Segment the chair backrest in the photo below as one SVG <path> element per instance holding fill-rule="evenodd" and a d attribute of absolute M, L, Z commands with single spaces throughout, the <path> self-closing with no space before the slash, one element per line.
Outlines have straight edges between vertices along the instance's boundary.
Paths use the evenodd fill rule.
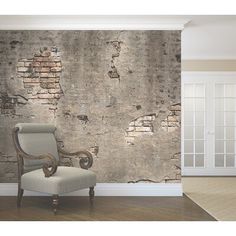
<path fill-rule="evenodd" d="M 59 159 L 56 140 L 54 134 L 56 128 L 55 126 L 51 124 L 37 123 L 18 123 L 15 127 L 19 128 L 18 134 L 18 138 L 20 146 L 25 153 L 32 155 L 36 155 L 36 156 L 44 154 L 52 154 L 58 161 Z M 28 160 L 24 159 L 24 169 L 27 170 L 32 170 L 41 168 L 43 164 L 46 161 L 42 160 Z"/>

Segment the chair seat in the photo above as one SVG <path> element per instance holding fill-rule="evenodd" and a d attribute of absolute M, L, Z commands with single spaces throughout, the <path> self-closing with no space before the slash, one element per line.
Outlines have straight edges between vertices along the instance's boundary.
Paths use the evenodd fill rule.
<path fill-rule="evenodd" d="M 67 193 L 85 188 L 94 187 L 96 184 L 96 175 L 92 171 L 74 167 L 69 167 L 59 166 L 56 173 L 52 176 L 48 178 L 45 177 L 42 169 L 38 169 L 24 174 L 21 177 L 21 188 L 26 190 L 52 194 L 58 194 Z"/>

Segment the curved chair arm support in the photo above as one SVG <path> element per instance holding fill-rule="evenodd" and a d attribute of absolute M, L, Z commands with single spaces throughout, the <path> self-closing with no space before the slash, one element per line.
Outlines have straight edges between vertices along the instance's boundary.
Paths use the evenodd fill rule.
<path fill-rule="evenodd" d="M 93 157 L 91 153 L 89 151 L 85 150 L 81 150 L 74 152 L 68 152 L 63 149 L 59 146 L 58 147 L 58 152 L 62 154 L 63 155 L 71 157 L 79 158 L 80 159 L 79 163 L 81 168 L 86 169 L 90 168 L 92 166 L 93 162 Z M 79 156 L 82 154 L 84 156 Z"/>
<path fill-rule="evenodd" d="M 24 159 L 33 160 L 46 159 L 47 161 L 48 162 L 44 163 L 42 168 L 45 175 L 45 177 L 49 177 L 56 173 L 58 164 L 56 159 L 53 155 L 49 154 L 45 154 L 37 156 L 31 155 L 25 152 L 24 151 L 21 147 L 19 143 L 18 134 L 19 128 L 14 128 L 13 131 L 13 139 L 15 147 L 17 152 L 17 156 L 20 160 L 19 161 L 20 165 L 22 165 Z M 21 166 L 21 171 L 23 168 L 23 166 Z"/>

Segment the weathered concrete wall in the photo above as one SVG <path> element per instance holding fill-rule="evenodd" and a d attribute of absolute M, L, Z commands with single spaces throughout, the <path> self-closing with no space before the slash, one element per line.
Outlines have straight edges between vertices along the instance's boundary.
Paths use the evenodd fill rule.
<path fill-rule="evenodd" d="M 180 182 L 180 82 L 181 60 L 180 49 L 181 45 L 180 31 L 0 31 L 0 182 L 16 182 L 17 170 L 17 165 L 11 137 L 11 129 L 17 122 L 51 122 L 56 124 L 58 141 L 67 149 L 74 150 L 81 148 L 88 148 L 94 152 L 94 163 L 92 170 L 97 174 L 98 182 Z"/>

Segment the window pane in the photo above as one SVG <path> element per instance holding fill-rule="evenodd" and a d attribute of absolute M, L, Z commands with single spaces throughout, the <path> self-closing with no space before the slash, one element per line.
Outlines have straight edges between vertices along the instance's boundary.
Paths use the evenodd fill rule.
<path fill-rule="evenodd" d="M 224 124 L 224 113 L 222 112 L 215 112 L 215 125 L 218 126 L 223 126 Z"/>
<path fill-rule="evenodd" d="M 234 167 L 235 160 L 235 156 L 233 155 L 227 154 L 226 157 L 226 167 Z"/>
<path fill-rule="evenodd" d="M 224 111 L 224 100 L 220 98 L 216 98 L 215 101 L 215 110 L 218 111 Z"/>
<path fill-rule="evenodd" d="M 195 115 L 195 125 L 204 125 L 204 112 L 196 112 Z"/>
<path fill-rule="evenodd" d="M 195 143 L 195 153 L 204 153 L 204 140 L 196 140 Z"/>
<path fill-rule="evenodd" d="M 184 89 L 184 96 L 187 97 L 194 97 L 194 85 L 192 84 L 185 84 Z"/>
<path fill-rule="evenodd" d="M 185 111 L 184 116 L 184 124 L 187 125 L 193 125 L 193 122 L 194 118 L 193 120 L 194 116 L 194 113 L 192 112 Z"/>
<path fill-rule="evenodd" d="M 187 153 L 193 153 L 193 141 L 189 140 L 185 140 L 184 143 L 184 152 Z"/>
<path fill-rule="evenodd" d="M 195 101 L 195 110 L 198 111 L 204 111 L 205 109 L 205 102 L 203 98 L 196 98 Z"/>
<path fill-rule="evenodd" d="M 194 111 L 194 99 L 190 98 L 185 98 L 184 101 L 184 110 L 187 111 Z"/>
<path fill-rule="evenodd" d="M 215 97 L 224 97 L 224 84 L 216 84 L 215 87 Z"/>
<path fill-rule="evenodd" d="M 192 154 L 185 154 L 184 157 L 184 166 L 187 167 L 193 167 L 193 163 L 194 155 Z"/>
<path fill-rule="evenodd" d="M 235 128 L 233 127 L 227 127 L 225 128 L 226 132 L 226 139 L 234 139 L 234 132 Z"/>
<path fill-rule="evenodd" d="M 193 139 L 193 127 L 189 126 L 188 127 L 184 127 L 184 138 L 187 139 Z"/>
<path fill-rule="evenodd" d="M 234 126 L 235 122 L 235 116 L 234 112 L 225 112 L 225 125 L 228 126 Z"/>
<path fill-rule="evenodd" d="M 205 88 L 204 84 L 196 84 L 195 87 L 195 96 L 198 97 L 204 97 L 205 95 Z"/>
<path fill-rule="evenodd" d="M 216 139 L 224 139 L 224 127 L 219 127 L 219 126 L 215 128 L 215 134 L 216 136 L 215 135 Z"/>
<path fill-rule="evenodd" d="M 222 154 L 216 154 L 215 157 L 215 166 L 218 167 L 224 167 L 224 155 Z"/>
<path fill-rule="evenodd" d="M 195 157 L 195 166 L 198 167 L 204 167 L 204 154 L 196 154 Z"/>
<path fill-rule="evenodd" d="M 236 142 L 227 140 L 226 143 L 226 153 L 234 153 L 234 143 Z"/>
<path fill-rule="evenodd" d="M 225 96 L 228 97 L 235 97 L 235 85 L 233 84 L 226 84 L 225 87 Z"/>
<path fill-rule="evenodd" d="M 204 139 L 204 127 L 202 126 L 196 126 L 195 129 L 195 139 Z"/>
<path fill-rule="evenodd" d="M 215 153 L 224 153 L 224 141 L 222 140 L 216 140 L 215 143 Z"/>
<path fill-rule="evenodd" d="M 236 99 L 232 98 L 225 98 L 225 111 L 235 111 L 235 101 L 234 100 Z"/>

